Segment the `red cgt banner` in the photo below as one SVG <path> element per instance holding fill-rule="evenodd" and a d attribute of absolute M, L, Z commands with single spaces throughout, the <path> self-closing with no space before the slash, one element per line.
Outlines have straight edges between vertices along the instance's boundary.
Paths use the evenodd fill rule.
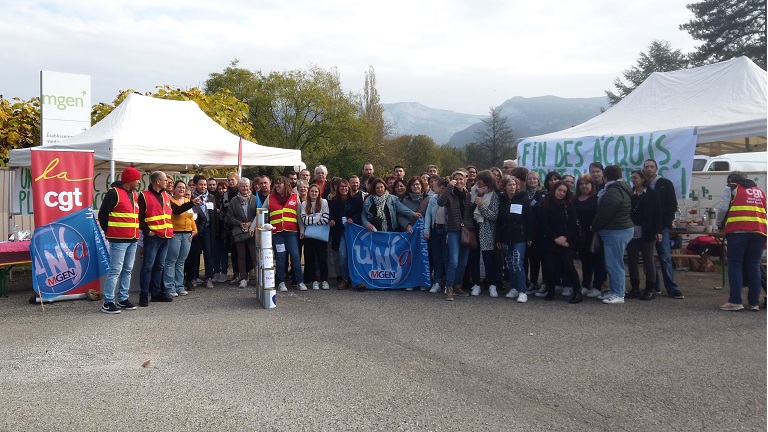
<path fill-rule="evenodd" d="M 41 227 L 82 209 L 91 207 L 93 200 L 94 157 L 93 151 L 81 151 L 51 150 L 39 148 L 32 148 L 31 155 L 32 194 L 34 210 L 34 221 L 35 227 Z M 99 280 L 97 279 L 88 283 L 75 287 L 66 294 L 49 300 L 82 298 L 89 289 L 100 290 Z"/>
<path fill-rule="evenodd" d="M 93 151 L 75 151 L 49 150 L 34 148 L 31 152 L 32 189 L 35 226 L 41 226 L 52 222 L 64 216 L 92 205 L 94 166 L 94 156 Z"/>

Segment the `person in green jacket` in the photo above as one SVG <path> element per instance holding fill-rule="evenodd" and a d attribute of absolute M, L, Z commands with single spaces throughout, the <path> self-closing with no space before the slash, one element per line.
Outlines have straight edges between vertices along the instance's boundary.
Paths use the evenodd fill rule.
<path fill-rule="evenodd" d="M 605 167 L 604 174 L 606 181 L 605 187 L 600 193 L 595 217 L 592 223 L 592 231 L 598 233 L 603 244 L 603 251 L 606 269 L 610 279 L 610 291 L 607 295 L 597 297 L 607 304 L 620 304 L 624 303 L 626 276 L 623 257 L 626 248 L 634 233 L 634 225 L 630 216 L 632 190 L 628 183 L 622 179 L 622 170 L 617 164 Z"/>

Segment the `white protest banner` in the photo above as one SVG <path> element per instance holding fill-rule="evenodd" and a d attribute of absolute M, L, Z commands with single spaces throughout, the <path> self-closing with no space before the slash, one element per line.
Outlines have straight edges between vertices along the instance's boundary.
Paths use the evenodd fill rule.
<path fill-rule="evenodd" d="M 622 168 L 625 179 L 629 181 L 631 172 L 642 168 L 645 160 L 654 159 L 659 166 L 658 174 L 673 182 L 678 199 L 687 197 L 689 187 L 697 137 L 693 128 L 637 134 L 593 136 L 545 141 L 523 140 L 518 146 L 519 165 L 539 174 L 542 182 L 548 171 L 556 171 L 562 174 L 569 173 L 576 177 L 589 171 L 589 165 L 593 162 L 601 162 L 603 166 L 617 165 Z"/>
<path fill-rule="evenodd" d="M 91 127 L 91 84 L 89 75 L 82 75 L 48 71 L 40 71 L 40 78 L 41 136 L 41 145 L 51 145 L 78 134 Z"/>

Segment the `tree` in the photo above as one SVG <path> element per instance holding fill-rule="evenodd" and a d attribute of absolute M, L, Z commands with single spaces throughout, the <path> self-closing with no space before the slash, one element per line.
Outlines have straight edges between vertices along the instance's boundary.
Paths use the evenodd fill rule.
<path fill-rule="evenodd" d="M 349 157 L 368 156 L 371 152 L 373 128 L 361 111 L 360 96 L 342 90 L 339 76 L 335 69 L 327 70 L 314 66 L 306 70 L 295 70 L 265 74 L 261 72 L 251 72 L 238 68 L 235 60 L 224 72 L 211 74 L 205 86 L 207 92 L 226 89 L 247 103 L 250 113 L 249 119 L 253 125 L 252 136 L 264 145 L 301 150 L 303 159 L 309 167 L 324 162 L 333 176 L 347 165 Z"/>
<path fill-rule="evenodd" d="M 365 75 L 365 80 L 363 94 L 362 107 L 361 109 L 365 117 L 372 125 L 374 129 L 374 134 L 373 138 L 374 144 L 381 145 L 383 142 L 390 128 L 385 122 L 383 116 L 384 109 L 380 102 L 379 94 L 376 88 L 376 80 L 374 68 L 371 65 Z"/>
<path fill-rule="evenodd" d="M 6 166 L 8 162 L 8 152 L 12 149 L 25 148 L 35 146 L 40 144 L 40 103 L 39 98 L 35 97 L 28 101 L 24 101 L 19 98 L 15 98 L 8 100 L 0 96 L 0 166 Z"/>
<path fill-rule="evenodd" d="M 609 100 L 610 106 L 613 106 L 631 93 L 635 88 L 641 84 L 654 72 L 665 72 L 677 70 L 688 67 L 688 60 L 681 50 L 672 50 L 669 41 L 655 40 L 649 45 L 647 53 L 641 52 L 637 61 L 637 65 L 623 71 L 623 76 L 629 82 L 626 84 L 618 77 L 614 80 L 614 85 L 618 91 L 618 95 L 608 90 L 604 91 Z"/>
<path fill-rule="evenodd" d="M 498 107 L 490 107 L 490 117 L 482 120 L 484 128 L 476 132 L 476 143 L 467 146 L 467 159 L 472 163 L 479 167 L 486 168 L 502 165 L 503 160 L 514 158 L 515 152 L 513 146 L 515 139 L 515 133 L 509 126 L 507 117 L 501 117 L 501 109 Z"/>
<path fill-rule="evenodd" d="M 764 0 L 705 0 L 697 3 L 688 4 L 687 8 L 694 13 L 695 18 L 684 24 L 680 25 L 680 29 L 688 32 L 694 39 L 704 41 L 690 56 L 693 63 L 697 65 L 713 63 L 745 55 L 762 68 L 766 70 L 766 4 Z"/>

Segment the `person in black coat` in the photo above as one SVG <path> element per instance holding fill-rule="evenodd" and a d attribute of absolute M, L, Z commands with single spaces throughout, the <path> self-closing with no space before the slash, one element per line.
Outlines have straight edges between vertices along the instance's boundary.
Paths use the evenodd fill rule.
<path fill-rule="evenodd" d="M 658 192 L 648 187 L 648 182 L 643 170 L 632 171 L 631 180 L 634 187 L 634 192 L 631 198 L 632 207 L 630 215 L 635 227 L 634 236 L 627 246 L 631 289 L 626 298 L 640 298 L 644 300 L 650 300 L 655 297 L 656 275 L 654 256 L 654 251 L 657 242 L 662 240 L 662 228 L 661 215 Z M 640 285 L 638 265 L 641 252 L 643 260 L 646 278 L 645 288 L 641 296 L 639 289 Z"/>
<path fill-rule="evenodd" d="M 544 295 L 545 300 L 553 300 L 555 293 L 555 285 L 563 276 L 565 280 L 574 281 L 580 280 L 573 261 L 574 255 L 574 248 L 577 232 L 576 214 L 571 203 L 571 192 L 565 183 L 559 181 L 554 184 L 545 198 L 540 213 L 541 217 L 539 226 L 543 235 L 542 247 L 544 252 L 544 278 L 547 289 Z M 582 293 L 580 289 L 573 289 L 569 303 L 580 303 L 582 299 Z"/>
<path fill-rule="evenodd" d="M 350 287 L 350 278 L 349 276 L 347 246 L 345 238 L 345 223 L 355 223 L 361 225 L 361 214 L 363 210 L 363 202 L 360 195 L 351 195 L 350 186 L 347 180 L 342 179 L 338 185 L 338 191 L 329 202 L 331 246 L 332 250 L 338 253 L 340 272 L 341 279 L 338 284 L 338 289 L 345 289 Z"/>
<path fill-rule="evenodd" d="M 533 229 L 535 222 L 532 207 L 525 191 L 518 191 L 515 179 L 510 176 L 504 176 L 501 181 L 501 189 L 496 232 L 496 246 L 503 250 L 506 264 L 509 271 L 510 289 L 506 296 L 508 298 L 517 298 L 519 303 L 527 302 L 527 291 L 524 265 L 526 249 L 533 241 Z"/>

